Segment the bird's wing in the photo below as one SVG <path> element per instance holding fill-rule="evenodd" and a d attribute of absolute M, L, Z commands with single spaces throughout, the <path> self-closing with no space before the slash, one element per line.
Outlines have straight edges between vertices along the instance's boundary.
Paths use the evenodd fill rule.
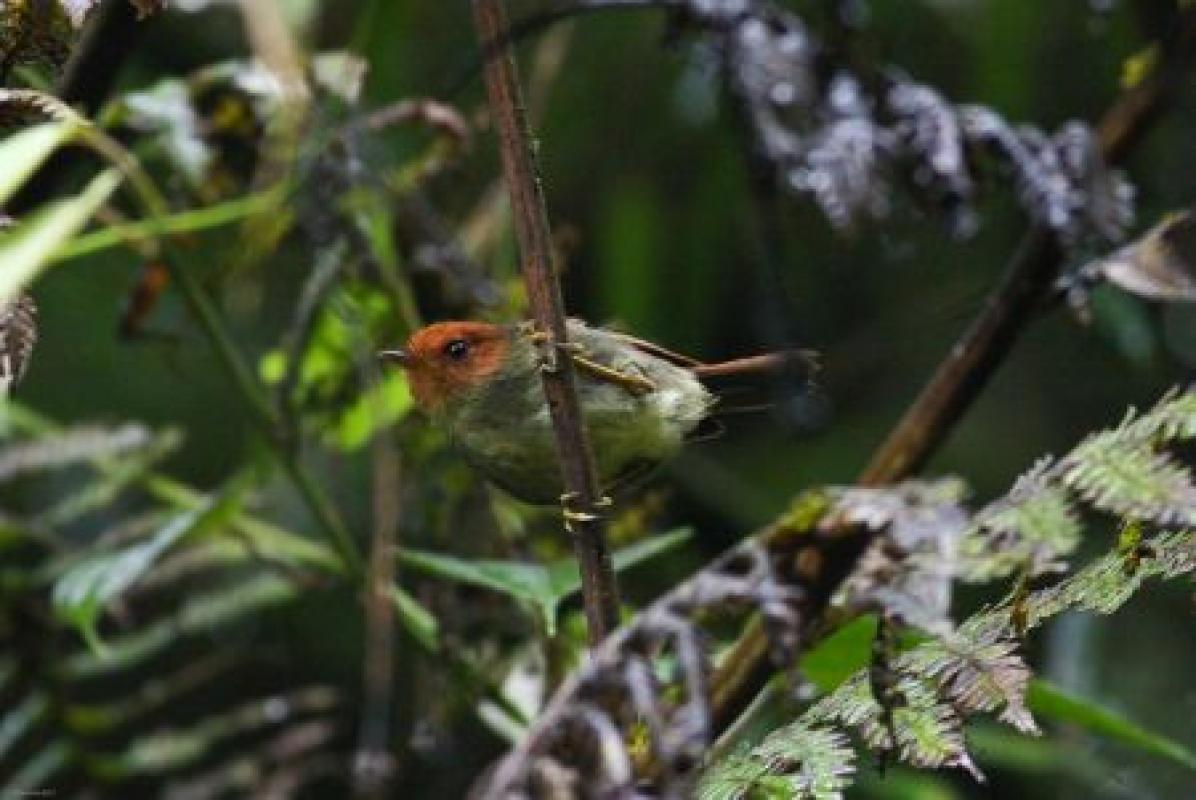
<path fill-rule="evenodd" d="M 680 367 L 693 368 L 704 366 L 702 362 L 688 356 L 670 350 L 652 342 L 618 332 L 608 331 L 609 335 L 640 351 L 661 359 Z"/>
<path fill-rule="evenodd" d="M 761 374 L 774 373 L 784 369 L 798 367 L 810 373 L 817 373 L 820 368 L 817 351 L 802 349 L 787 349 L 716 363 L 703 362 L 648 341 L 619 332 L 605 331 L 605 334 L 641 351 L 670 363 L 690 370 L 700 378 L 730 376 L 744 374 Z"/>

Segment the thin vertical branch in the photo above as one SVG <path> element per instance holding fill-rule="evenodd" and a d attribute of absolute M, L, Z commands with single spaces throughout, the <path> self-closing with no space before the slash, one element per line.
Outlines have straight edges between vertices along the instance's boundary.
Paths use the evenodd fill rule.
<path fill-rule="evenodd" d="M 473 0 L 474 18 L 482 52 L 487 54 L 484 75 L 490 109 L 498 135 L 501 159 L 511 201 L 524 278 L 537 329 L 549 337 L 543 381 L 556 437 L 566 495 L 562 500 L 572 525 L 575 552 L 581 571 L 583 599 L 591 644 L 601 641 L 618 623 L 618 591 L 607 545 L 600 487 L 597 481 L 593 455 L 581 413 L 573 364 L 560 350 L 567 340 L 563 298 L 555 269 L 546 206 L 515 65 L 509 44 L 502 44 L 508 28 L 502 0 Z"/>
<path fill-rule="evenodd" d="M 106 0 L 88 23 L 79 42 L 74 48 L 55 89 L 55 94 L 64 101 L 80 109 L 89 116 L 95 114 L 103 103 L 127 57 L 134 52 L 144 24 L 137 21 L 137 14 L 132 4 L 126 0 Z"/>
<path fill-rule="evenodd" d="M 357 796 L 365 798 L 389 796 L 395 780 L 396 762 L 389 748 L 395 660 L 394 610 L 391 595 L 395 580 L 396 552 L 400 513 L 401 466 L 398 450 L 387 428 L 376 433 L 372 447 L 373 475 L 373 511 L 374 533 L 372 538 L 365 587 L 365 654 L 363 664 L 363 701 L 357 751 L 354 762 L 355 791 Z"/>

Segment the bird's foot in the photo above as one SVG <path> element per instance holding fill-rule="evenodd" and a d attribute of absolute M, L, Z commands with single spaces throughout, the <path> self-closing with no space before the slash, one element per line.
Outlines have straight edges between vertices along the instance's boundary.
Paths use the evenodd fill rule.
<path fill-rule="evenodd" d="M 566 492 L 560 496 L 560 500 L 565 529 L 571 534 L 575 532 L 574 525 L 579 523 L 583 524 L 595 521 L 604 516 L 603 512 L 613 506 L 613 500 L 607 496 L 599 497 L 587 508 L 577 508 L 581 498 L 578 492 Z"/>
<path fill-rule="evenodd" d="M 570 357 L 575 357 L 585 352 L 583 346 L 578 343 L 557 341 L 551 332 L 539 330 L 529 323 L 525 330 L 529 341 L 539 350 L 540 368 L 543 372 L 556 373 L 559 368 L 558 353 L 563 353 Z"/>

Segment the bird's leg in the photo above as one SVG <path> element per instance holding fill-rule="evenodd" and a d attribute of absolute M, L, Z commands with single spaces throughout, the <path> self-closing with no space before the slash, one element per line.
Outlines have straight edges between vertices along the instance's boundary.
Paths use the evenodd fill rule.
<path fill-rule="evenodd" d="M 570 534 L 574 533 L 574 524 L 593 522 L 602 516 L 602 510 L 608 509 L 614 505 L 610 497 L 604 496 L 596 499 L 590 507 L 586 509 L 576 507 L 581 498 L 578 492 L 566 492 L 560 496 L 560 500 L 565 528 Z"/>
<path fill-rule="evenodd" d="M 646 394 L 658 389 L 655 383 L 642 376 L 616 369 L 600 363 L 589 357 L 586 348 L 579 342 L 556 342 L 549 333 L 537 330 L 531 330 L 528 335 L 533 344 L 541 349 L 541 370 L 555 372 L 557 368 L 556 351 L 563 352 L 575 365 L 578 369 L 606 382 L 619 386 L 634 395 Z"/>

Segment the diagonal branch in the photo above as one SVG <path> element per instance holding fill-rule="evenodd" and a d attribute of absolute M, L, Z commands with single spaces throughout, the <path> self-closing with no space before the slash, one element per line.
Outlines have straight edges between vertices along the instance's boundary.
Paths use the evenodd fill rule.
<path fill-rule="evenodd" d="M 580 567 L 584 605 L 591 644 L 599 643 L 618 623 L 618 593 L 606 538 L 600 486 L 597 481 L 594 460 L 579 403 L 573 360 L 558 355 L 567 335 L 562 295 L 554 265 L 547 211 L 514 60 L 509 43 L 496 48 L 493 43 L 501 42 L 508 28 L 502 0 L 473 0 L 475 25 L 483 52 L 494 53 L 486 62 L 484 74 L 490 109 L 498 134 L 501 159 L 511 201 L 524 278 L 537 330 L 547 335 L 546 367 L 543 373 L 544 390 L 554 427 L 566 494 L 562 499 L 573 536 L 575 553 Z"/>
<path fill-rule="evenodd" d="M 897 482 L 915 473 L 935 452 L 995 372 L 1048 297 L 1064 256 L 1051 234 L 1037 228 L 1028 233 L 1011 260 L 1004 277 L 970 327 L 954 345 L 908 410 L 859 477 L 860 484 L 875 485 Z M 1112 163 L 1124 158 L 1157 117 L 1189 62 L 1196 37 L 1196 7 L 1185 10 L 1171 40 L 1167 42 L 1157 68 L 1134 88 L 1124 93 L 1102 118 L 1097 131 L 1103 156 Z M 772 672 L 764 630 L 755 625 L 740 639 L 712 679 L 715 727 L 729 725 L 754 697 Z M 810 560 L 820 566 L 805 585 L 815 611 L 820 610 L 866 548 L 867 540 L 833 542 L 839 550 Z M 776 526 L 762 534 L 766 540 L 775 538 Z"/>
<path fill-rule="evenodd" d="M 989 380 L 1039 310 L 1058 275 L 1063 255 L 1053 237 L 1045 230 L 1038 227 L 1026 235 L 1007 268 L 1004 279 L 976 319 L 951 350 L 867 466 L 859 482 L 871 485 L 896 482 L 918 471 L 937 448 Z M 1191 48 L 1196 41 L 1196 11 L 1188 8 L 1166 48 L 1162 66 L 1131 91 L 1125 93 L 1101 120 L 1097 134 L 1107 163 L 1120 161 L 1148 128 L 1190 57 Z"/>

